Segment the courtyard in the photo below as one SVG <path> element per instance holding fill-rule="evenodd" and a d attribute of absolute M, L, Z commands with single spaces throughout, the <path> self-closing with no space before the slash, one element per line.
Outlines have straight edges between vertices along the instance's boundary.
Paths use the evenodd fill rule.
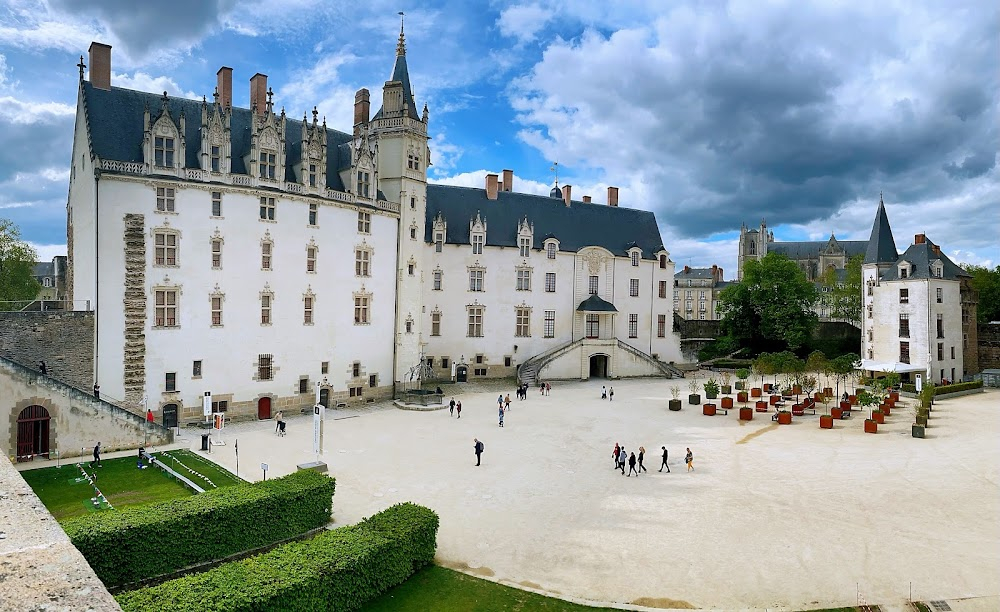
<path fill-rule="evenodd" d="M 870 603 L 899 604 L 911 593 L 919 601 L 1000 595 L 1000 514 L 997 391 L 937 401 L 926 440 L 910 438 L 913 400 L 892 414 L 876 435 L 864 434 L 862 413 L 822 431 L 815 416 L 796 417 L 791 425 L 776 426 L 765 413 L 741 424 L 735 411 L 709 418 L 685 401 L 681 412 L 668 412 L 669 387 L 677 385 L 686 399 L 688 381 L 640 380 L 614 381 L 614 402 L 600 400 L 601 381 L 556 383 L 546 398 L 531 390 L 526 401 L 513 400 L 503 428 L 498 428 L 496 396 L 501 388 L 490 383 L 464 388 L 462 419 L 450 417 L 447 409 L 427 412 L 401 411 L 386 404 L 327 411 L 324 458 L 338 484 L 332 512 L 337 524 L 350 524 L 403 500 L 423 504 L 441 514 L 437 562 L 476 575 L 565 597 L 675 608 L 815 607 L 857 604 L 859 596 Z M 273 421 L 227 425 L 224 446 L 214 447 L 211 459 L 236 470 L 235 440 L 239 440 L 239 476 L 253 481 L 263 478 L 260 463 L 268 464 L 268 478 L 289 473 L 312 458 L 312 416 L 286 416 L 288 436 L 276 437 Z M 645 445 L 648 473 L 628 479 L 612 468 L 611 452 L 616 441 L 632 452 Z M 661 444 L 669 448 L 671 473 L 658 473 Z M 485 442 L 482 467 L 475 467 L 473 436 Z M 686 474 L 683 459 L 687 446 L 695 453 L 695 471 Z M 201 438 L 187 431 L 183 440 L 196 449 Z"/>

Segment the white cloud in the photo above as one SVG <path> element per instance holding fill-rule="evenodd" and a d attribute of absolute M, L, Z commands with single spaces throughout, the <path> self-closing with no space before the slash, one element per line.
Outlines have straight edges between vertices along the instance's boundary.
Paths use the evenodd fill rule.
<path fill-rule="evenodd" d="M 553 10 L 542 7 L 536 3 L 525 5 L 517 5 L 506 8 L 502 11 L 496 22 L 502 35 L 517 39 L 520 45 L 535 39 L 537 35 L 546 25 L 553 16 Z"/>
<path fill-rule="evenodd" d="M 342 68 L 351 64 L 359 59 L 349 49 L 344 48 L 337 52 L 330 52 L 322 57 L 312 66 L 306 69 L 295 71 L 287 77 L 287 83 L 279 87 L 275 97 L 292 117 L 298 119 L 299 113 L 309 113 L 315 105 L 321 117 L 325 117 L 329 128 L 350 132 L 354 123 L 353 114 L 356 91 L 361 88 L 342 81 Z M 378 99 L 371 99 L 371 115 L 379 109 Z M 381 91 L 372 85 L 366 86 L 373 95 Z"/>
<path fill-rule="evenodd" d="M 114 73 L 112 77 L 112 84 L 117 87 L 140 91 L 157 93 L 166 91 L 169 96 L 200 100 L 202 95 L 189 91 L 184 91 L 171 77 L 161 76 L 154 77 L 141 71 L 137 71 L 131 75 Z"/>
<path fill-rule="evenodd" d="M 0 119 L 16 124 L 49 123 L 64 117 L 73 116 L 76 108 L 67 104 L 55 102 L 43 102 L 39 103 L 22 101 L 10 96 L 0 96 Z"/>
<path fill-rule="evenodd" d="M 6 15 L 0 16 L 4 22 L 0 24 L 0 45 L 37 51 L 51 49 L 76 53 L 88 48 L 90 41 L 108 39 L 107 33 L 96 28 L 85 18 L 57 14 L 46 2 L 35 0 L 8 0 Z"/>
<path fill-rule="evenodd" d="M 67 244 L 39 244 L 29 242 L 29 245 L 35 249 L 38 262 L 49 262 L 56 256 L 67 256 Z"/>

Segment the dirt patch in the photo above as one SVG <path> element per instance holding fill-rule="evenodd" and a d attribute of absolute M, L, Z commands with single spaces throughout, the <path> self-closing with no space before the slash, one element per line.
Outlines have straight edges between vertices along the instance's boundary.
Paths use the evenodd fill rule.
<path fill-rule="evenodd" d="M 696 609 L 692 604 L 682 600 L 675 600 L 667 598 L 659 598 L 641 597 L 629 603 L 636 605 L 648 607 L 668 609 Z"/>
<path fill-rule="evenodd" d="M 542 589 L 541 585 L 538 584 L 530 581 L 522 581 L 518 583 L 522 586 L 529 588 L 541 590 Z"/>
<path fill-rule="evenodd" d="M 765 433 L 773 430 L 780 426 L 776 423 L 771 423 L 773 424 L 763 427 L 758 430 L 747 435 L 735 443 L 738 444 L 744 444 L 749 441 Z"/>
<path fill-rule="evenodd" d="M 479 567 L 475 568 L 471 567 L 465 562 L 453 562 L 438 560 L 438 564 L 453 570 L 480 576 L 489 577 L 494 577 L 495 573 L 493 570 L 487 567 Z"/>

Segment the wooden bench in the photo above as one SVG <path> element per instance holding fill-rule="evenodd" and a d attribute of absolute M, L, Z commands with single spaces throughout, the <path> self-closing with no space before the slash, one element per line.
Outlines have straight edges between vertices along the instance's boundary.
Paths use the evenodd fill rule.
<path fill-rule="evenodd" d="M 728 411 L 730 408 L 718 406 L 716 408 L 716 412 L 717 414 L 721 412 L 722 413 L 726 415 L 728 415 Z"/>

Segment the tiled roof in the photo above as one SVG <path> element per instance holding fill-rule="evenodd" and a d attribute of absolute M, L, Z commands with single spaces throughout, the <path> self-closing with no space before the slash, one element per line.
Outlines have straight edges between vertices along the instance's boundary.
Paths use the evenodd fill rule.
<path fill-rule="evenodd" d="M 911 245 L 894 263 L 898 263 L 904 260 L 912 264 L 912 269 L 908 272 L 907 279 L 927 279 L 934 278 L 930 264 L 936 260 L 940 260 L 944 264 L 941 278 L 948 280 L 956 280 L 961 277 L 971 277 L 968 273 L 952 261 L 942 252 L 934 253 L 934 243 L 927 239 L 924 243 Z M 887 268 L 882 274 L 881 280 L 902 280 L 899 276 L 898 265 L 894 265 Z"/>
<path fill-rule="evenodd" d="M 54 276 L 55 272 L 55 267 L 53 262 L 36 262 L 33 266 L 32 274 L 36 277 Z"/>
<path fill-rule="evenodd" d="M 689 268 L 687 269 L 682 269 L 676 272 L 675 276 L 678 278 L 707 279 L 713 279 L 712 269 L 708 268 Z"/>
<path fill-rule="evenodd" d="M 428 184 L 427 197 L 425 240 L 432 243 L 433 221 L 440 212 L 448 224 L 446 242 L 450 244 L 470 244 L 469 223 L 479 214 L 487 223 L 486 244 L 490 246 L 517 246 L 518 224 L 525 218 L 534 226 L 533 248 L 540 249 L 546 237 L 558 238 L 560 250 L 574 252 L 589 246 L 601 246 L 617 256 L 627 256 L 627 249 L 634 243 L 640 248 L 644 259 L 654 259 L 653 254 L 663 242 L 653 213 L 636 209 L 573 201 L 568 208 L 561 199 L 537 195 L 503 191 L 499 192 L 496 200 L 488 200 L 485 189 Z"/>

